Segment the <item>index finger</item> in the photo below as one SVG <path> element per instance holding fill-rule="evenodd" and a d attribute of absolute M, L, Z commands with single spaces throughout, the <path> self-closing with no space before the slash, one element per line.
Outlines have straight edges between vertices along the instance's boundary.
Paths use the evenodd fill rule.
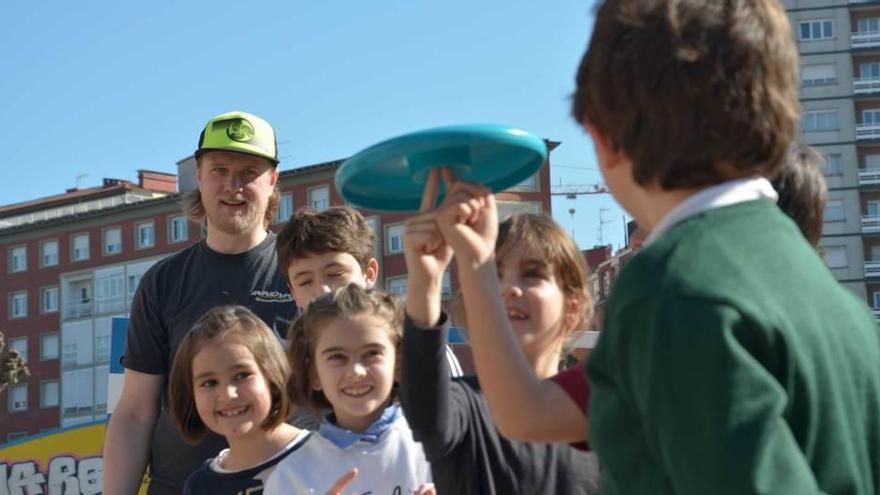
<path fill-rule="evenodd" d="M 326 495 L 340 495 L 347 485 L 357 476 L 358 472 L 357 468 L 352 468 L 344 474 L 330 487 L 326 493 Z"/>
<path fill-rule="evenodd" d="M 447 167 L 442 167 L 441 170 L 442 177 L 446 188 L 447 194 L 449 194 L 449 192 L 456 181 L 453 171 Z"/>
<path fill-rule="evenodd" d="M 430 170 L 422 196 L 420 205 L 419 212 L 425 212 L 433 209 L 437 197 L 439 186 L 439 169 L 435 168 Z"/>

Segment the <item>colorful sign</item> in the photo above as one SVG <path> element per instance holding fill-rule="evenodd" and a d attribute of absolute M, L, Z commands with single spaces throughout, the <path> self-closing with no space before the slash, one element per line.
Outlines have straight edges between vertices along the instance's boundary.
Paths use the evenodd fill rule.
<path fill-rule="evenodd" d="M 106 427 L 105 422 L 100 421 L 49 432 L 6 444 L 0 448 L 0 495 L 30 495 L 43 494 L 92 495 L 101 493 L 103 482 L 103 461 L 101 457 Z"/>

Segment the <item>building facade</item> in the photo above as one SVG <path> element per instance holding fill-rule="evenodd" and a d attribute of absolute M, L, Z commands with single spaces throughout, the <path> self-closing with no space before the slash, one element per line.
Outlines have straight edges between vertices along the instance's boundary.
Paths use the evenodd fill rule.
<path fill-rule="evenodd" d="M 46 430 L 99 420 L 106 416 L 111 324 L 113 317 L 126 317 L 140 278 L 157 260 L 203 239 L 202 225 L 187 220 L 180 209 L 180 191 L 195 188 L 195 161 L 190 157 L 178 162 L 178 175 L 141 171 L 138 183 L 107 179 L 102 187 L 70 191 L 61 195 L 0 207 L 0 326 L 11 346 L 25 355 L 32 374 L 27 380 L 0 393 L 0 444 Z M 318 209 L 344 204 L 332 183 L 341 160 L 282 171 L 278 182 L 282 198 L 272 229 L 277 231 L 295 210 L 307 207 Z M 376 234 L 376 256 L 380 265 L 380 284 L 388 291 L 406 294 L 406 270 L 402 250 L 403 222 L 409 214 L 362 211 Z M 551 212 L 549 161 L 540 171 L 519 185 L 496 196 L 502 217 L 516 211 Z M 457 279 L 453 268 L 445 279 L 444 296 L 451 301 Z M 550 150 L 559 143 L 548 142 Z"/>
<path fill-rule="evenodd" d="M 828 265 L 840 283 L 864 299 L 880 318 L 880 2 L 853 0 L 784 0 L 801 56 L 800 66 L 802 112 L 801 141 L 818 149 L 826 157 L 825 174 L 829 194 L 821 243 Z"/>

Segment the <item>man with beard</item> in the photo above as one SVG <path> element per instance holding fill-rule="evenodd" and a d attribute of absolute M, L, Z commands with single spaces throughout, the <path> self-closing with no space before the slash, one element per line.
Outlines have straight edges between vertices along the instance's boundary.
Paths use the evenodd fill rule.
<path fill-rule="evenodd" d="M 104 494 L 135 494 L 148 464 L 150 479 L 148 494 L 175 494 L 181 492 L 186 477 L 207 459 L 215 456 L 227 445 L 222 437 L 211 434 L 197 445 L 188 445 L 172 425 L 167 404 L 167 375 L 179 342 L 196 320 L 212 307 L 223 304 L 239 304 L 249 307 L 282 337 L 295 308 L 284 275 L 277 270 L 275 235 L 267 230 L 278 206 L 277 180 L 279 176 L 275 134 L 270 124 L 259 117 L 242 112 L 230 112 L 210 119 L 202 132 L 196 152 L 198 189 L 184 196 L 183 207 L 192 221 L 205 221 L 207 234 L 205 239 L 157 263 L 143 277 L 133 302 L 122 363 L 125 367 L 123 390 L 108 427 L 105 444 Z"/>

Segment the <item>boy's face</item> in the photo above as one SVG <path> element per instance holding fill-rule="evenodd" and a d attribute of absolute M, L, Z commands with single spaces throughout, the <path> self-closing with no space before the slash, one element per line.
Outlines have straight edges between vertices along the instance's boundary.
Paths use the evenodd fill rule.
<path fill-rule="evenodd" d="M 374 285 L 378 272 L 378 262 L 372 257 L 363 270 L 359 263 L 350 253 L 329 252 L 320 254 L 311 254 L 302 258 L 294 258 L 287 270 L 288 279 L 293 296 L 298 306 L 304 309 L 315 299 L 338 288 L 353 284 L 368 288 Z"/>

